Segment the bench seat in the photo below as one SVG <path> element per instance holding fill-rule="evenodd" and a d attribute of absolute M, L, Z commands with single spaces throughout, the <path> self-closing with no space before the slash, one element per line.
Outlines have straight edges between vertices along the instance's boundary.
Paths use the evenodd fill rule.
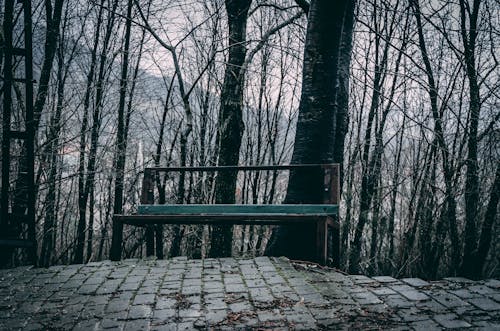
<path fill-rule="evenodd" d="M 168 224 L 211 224 L 244 225 L 248 224 L 261 225 L 283 224 L 285 222 L 289 222 L 295 224 L 302 224 L 320 221 L 338 214 L 338 206 L 325 204 L 298 204 L 276 205 L 232 205 L 221 204 L 203 205 L 191 204 L 189 205 L 140 205 L 136 214 L 128 215 L 115 215 L 114 219 L 126 224 L 135 225 Z M 331 220 L 330 225 L 335 227 L 335 223 Z"/>

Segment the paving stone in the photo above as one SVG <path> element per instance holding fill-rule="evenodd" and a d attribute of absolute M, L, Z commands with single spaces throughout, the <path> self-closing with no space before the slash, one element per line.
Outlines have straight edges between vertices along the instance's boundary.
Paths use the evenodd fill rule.
<path fill-rule="evenodd" d="M 395 308 L 404 308 L 413 306 L 413 303 L 408 300 L 402 296 L 398 294 L 386 296 L 383 301 L 389 306 Z"/>
<path fill-rule="evenodd" d="M 230 303 L 228 306 L 231 312 L 236 313 L 240 313 L 245 311 L 249 311 L 253 310 L 253 309 L 252 305 L 248 302 L 245 301 L 243 302 Z"/>
<path fill-rule="evenodd" d="M 163 296 L 159 296 L 156 301 L 156 309 L 160 310 L 167 309 L 173 309 L 175 306 L 177 302 L 174 298 Z"/>
<path fill-rule="evenodd" d="M 155 323 L 158 323 L 158 321 L 163 322 L 167 322 L 171 320 L 175 317 L 177 316 L 177 311 L 174 309 L 155 309 L 153 313 L 153 318 L 155 321 Z"/>
<path fill-rule="evenodd" d="M 416 290 L 412 287 L 407 285 L 394 285 L 390 287 L 392 288 L 392 289 L 398 292 L 406 298 L 412 301 L 421 301 L 429 299 L 429 297 L 425 294 Z"/>
<path fill-rule="evenodd" d="M 152 316 L 152 309 L 150 306 L 144 305 L 134 305 L 136 306 L 131 306 L 129 311 L 128 318 L 131 319 L 139 319 L 148 318 Z"/>
<path fill-rule="evenodd" d="M 89 319 L 87 320 L 83 320 L 78 322 L 73 329 L 73 330 L 77 331 L 82 330 L 80 331 L 94 330 L 99 323 L 99 320 L 93 319 Z"/>
<path fill-rule="evenodd" d="M 376 288 L 370 289 L 372 293 L 373 293 L 378 296 L 381 296 L 395 294 L 397 293 L 392 289 L 387 287 L 380 287 Z"/>
<path fill-rule="evenodd" d="M 207 310 L 211 311 L 214 310 L 218 310 L 225 309 L 227 308 L 227 304 L 223 298 L 221 297 L 217 298 L 209 298 L 211 299 L 205 298 L 205 303 Z"/>
<path fill-rule="evenodd" d="M 140 284 L 139 283 L 131 282 L 124 282 L 126 283 L 122 283 L 119 288 L 120 291 L 136 291 L 140 286 Z"/>
<path fill-rule="evenodd" d="M 378 281 L 376 282 L 385 283 L 391 283 L 398 282 L 398 280 L 392 277 L 388 276 L 375 276 L 377 277 L 372 277 L 372 279 Z"/>
<path fill-rule="evenodd" d="M 487 311 L 496 311 L 496 312 L 500 311 L 500 304 L 488 298 L 482 297 L 478 298 L 476 298 L 468 299 L 468 302 L 481 309 Z"/>
<path fill-rule="evenodd" d="M 468 299 L 477 297 L 481 296 L 477 293 L 471 292 L 471 291 L 465 288 L 461 289 L 451 290 L 448 292 L 459 297 L 462 299 Z"/>
<path fill-rule="evenodd" d="M 402 319 L 405 323 L 412 322 L 421 321 L 425 321 L 430 319 L 430 316 L 422 313 L 420 310 L 414 307 L 411 307 L 407 308 L 402 308 L 397 311 L 397 313 Z"/>
<path fill-rule="evenodd" d="M 118 299 L 112 299 L 108 304 L 106 308 L 106 312 L 112 313 L 113 312 L 117 312 L 125 310 L 127 310 L 129 306 L 129 302 L 128 300 Z"/>
<path fill-rule="evenodd" d="M 272 310 L 267 310 L 261 311 L 263 310 L 259 310 L 255 313 L 257 313 L 258 320 L 261 322 L 275 321 L 282 320 L 284 319 L 284 315 L 282 315 L 279 309 L 274 309 Z"/>
<path fill-rule="evenodd" d="M 247 287 L 243 284 L 226 284 L 226 292 L 231 293 L 247 292 Z"/>
<path fill-rule="evenodd" d="M 348 293 L 350 294 L 359 293 L 365 292 L 367 290 L 364 287 L 355 285 L 351 285 L 353 286 L 346 287 L 344 290 Z"/>
<path fill-rule="evenodd" d="M 150 305 L 154 303 L 155 299 L 155 294 L 139 294 L 134 298 L 133 303 L 135 305 Z"/>
<path fill-rule="evenodd" d="M 248 279 L 246 280 L 246 284 L 249 288 L 260 287 L 265 287 L 266 285 L 265 281 L 262 279 Z"/>
<path fill-rule="evenodd" d="M 380 304 L 382 302 L 377 296 L 370 292 L 366 291 L 364 292 L 356 293 L 352 295 L 355 301 L 362 305 Z"/>
<path fill-rule="evenodd" d="M 203 315 L 200 309 L 201 308 L 196 308 L 190 307 L 186 309 L 180 309 L 178 312 L 179 317 L 183 319 L 190 318 L 198 318 Z"/>
<path fill-rule="evenodd" d="M 499 293 L 491 294 L 493 295 L 488 295 L 491 299 L 495 300 L 495 301 L 500 303 L 500 291 Z"/>
<path fill-rule="evenodd" d="M 289 285 L 285 284 L 275 284 L 271 286 L 270 287 L 272 292 L 274 293 L 291 292 L 292 290 L 292 289 Z"/>
<path fill-rule="evenodd" d="M 123 330 L 126 331 L 134 331 L 145 330 L 149 330 L 149 321 L 147 320 L 129 320 L 125 325 Z"/>
<path fill-rule="evenodd" d="M 85 284 L 87 285 L 83 285 L 78 289 L 78 293 L 81 294 L 85 295 L 90 294 L 94 294 L 97 290 L 99 286 L 99 284 Z"/>
<path fill-rule="evenodd" d="M 268 277 L 264 276 L 266 280 L 266 283 L 270 285 L 283 284 L 285 283 L 285 280 L 281 276 L 274 274 L 270 276 L 272 277 Z"/>
<path fill-rule="evenodd" d="M 204 283 L 204 289 L 206 289 L 215 288 L 219 290 L 224 288 L 223 284 L 221 281 L 209 280 L 205 280 Z"/>
<path fill-rule="evenodd" d="M 117 319 L 107 318 L 106 317 L 102 319 L 99 324 L 99 328 L 108 329 L 119 329 L 123 327 L 125 323 L 124 321 L 118 321 Z"/>
<path fill-rule="evenodd" d="M 285 316 L 288 322 L 293 324 L 295 325 L 300 324 L 304 324 L 315 325 L 315 320 L 311 314 L 309 313 L 300 314 L 292 313 L 291 314 L 285 313 Z"/>
<path fill-rule="evenodd" d="M 183 284 L 179 281 L 169 281 L 165 280 L 163 284 L 161 286 L 162 289 L 176 289 L 176 290 L 181 288 L 181 284 Z"/>
<path fill-rule="evenodd" d="M 304 295 L 317 293 L 317 291 L 310 285 L 300 285 L 296 286 L 293 286 L 293 289 L 300 295 Z"/>
<path fill-rule="evenodd" d="M 273 297 L 270 290 L 266 288 L 251 288 L 249 290 L 253 301 L 263 302 L 270 301 L 274 298 Z"/>
<path fill-rule="evenodd" d="M 297 294 L 293 292 L 283 292 L 276 295 L 277 294 L 273 295 L 277 298 L 280 298 L 295 302 L 299 301 L 301 297 Z"/>
<path fill-rule="evenodd" d="M 202 281 L 201 278 L 193 278 L 189 279 L 184 279 L 183 284 L 183 286 L 200 286 L 202 285 Z"/>
<path fill-rule="evenodd" d="M 322 308 L 310 308 L 309 310 L 313 316 L 316 320 L 322 320 L 329 319 L 333 317 L 334 317 L 337 312 L 336 308 L 329 307 L 326 307 Z"/>
<path fill-rule="evenodd" d="M 448 308 L 438 302 L 434 300 L 428 300 L 426 301 L 417 302 L 416 301 L 415 306 L 419 309 L 430 312 L 436 314 L 442 313 L 448 310 Z"/>
<path fill-rule="evenodd" d="M 431 284 L 419 278 L 404 278 L 400 280 L 411 286 L 416 287 L 421 287 L 428 286 Z"/>
<path fill-rule="evenodd" d="M 201 286 L 185 286 L 187 287 L 182 287 L 182 294 L 188 295 L 199 294 L 202 292 Z"/>
<path fill-rule="evenodd" d="M 434 293 L 428 293 L 432 298 L 446 307 L 450 308 L 469 305 L 469 304 L 458 297 L 452 294 L 445 292 L 436 292 Z"/>
<path fill-rule="evenodd" d="M 221 322 L 227 317 L 227 311 L 225 310 L 209 310 L 206 315 L 205 317 L 207 322 L 207 324 L 211 326 Z"/>
<path fill-rule="evenodd" d="M 224 278 L 224 284 L 243 284 L 243 280 L 242 276 L 238 274 L 239 275 L 225 275 Z"/>
<path fill-rule="evenodd" d="M 348 277 L 352 279 L 355 284 L 367 284 L 376 282 L 375 280 L 369 277 L 362 275 L 351 275 Z"/>
<path fill-rule="evenodd" d="M 491 295 L 497 293 L 499 293 L 490 287 L 483 285 L 474 285 L 467 288 L 471 291 L 471 292 L 483 295 Z"/>
<path fill-rule="evenodd" d="M 475 321 L 473 324 L 474 327 L 478 328 L 478 330 L 485 330 L 483 331 L 492 330 L 500 330 L 500 321 Z"/>
<path fill-rule="evenodd" d="M 324 305 L 328 304 L 328 301 L 323 298 L 319 293 L 314 293 L 312 294 L 308 294 L 304 295 L 301 297 L 306 304 L 317 305 Z"/>
<path fill-rule="evenodd" d="M 500 280 L 493 279 L 489 279 L 484 282 L 484 283 L 486 286 L 499 290 L 500 288 Z"/>
<path fill-rule="evenodd" d="M 442 326 L 446 328 L 466 328 L 471 327 L 471 325 L 465 321 L 461 320 L 459 320 L 457 315 L 453 314 L 444 314 L 442 315 L 436 315 L 434 316 L 434 320 L 440 324 Z"/>

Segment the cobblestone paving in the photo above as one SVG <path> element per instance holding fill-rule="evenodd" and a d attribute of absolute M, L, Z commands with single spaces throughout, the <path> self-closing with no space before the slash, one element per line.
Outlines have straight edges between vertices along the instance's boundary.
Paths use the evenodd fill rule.
<path fill-rule="evenodd" d="M 469 329 L 500 330 L 500 280 L 490 280 L 475 282 L 457 277 L 431 283 L 413 278 L 399 280 L 389 277 L 350 276 L 320 269 L 296 268 L 287 260 L 262 257 L 253 259 L 219 259 L 189 260 L 182 258 L 167 260 L 126 260 L 118 263 L 106 261 L 84 265 L 57 266 L 46 269 L 19 268 L 0 271 L 0 330 L 191 330 L 195 329 L 206 330 L 265 329 L 283 330 L 340 329 L 365 330 L 371 329 L 416 330 Z"/>

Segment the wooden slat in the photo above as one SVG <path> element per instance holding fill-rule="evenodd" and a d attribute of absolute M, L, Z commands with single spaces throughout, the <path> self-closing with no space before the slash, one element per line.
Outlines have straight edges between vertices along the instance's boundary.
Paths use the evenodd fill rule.
<path fill-rule="evenodd" d="M 285 224 L 301 224 L 314 223 L 325 219 L 325 214 L 311 214 L 307 215 L 301 214 L 229 214 L 193 215 L 194 214 L 181 215 L 135 215 L 114 215 L 114 220 L 125 224 L 136 225 L 167 224 L 197 224 L 218 225 L 222 224 L 227 225 L 262 225 Z"/>
<path fill-rule="evenodd" d="M 169 215 L 173 214 L 186 215 L 190 214 L 201 215 L 209 215 L 218 214 L 223 215 L 228 214 L 242 216 L 255 214 L 257 218 L 262 215 L 273 214 L 270 216 L 277 214 L 281 214 L 285 216 L 289 214 L 312 215 L 337 215 L 339 206 L 326 204 L 294 204 L 268 205 L 214 204 L 209 205 L 197 204 L 182 205 L 180 204 L 173 204 L 171 205 L 140 205 L 138 208 L 138 214 L 145 215 Z"/>

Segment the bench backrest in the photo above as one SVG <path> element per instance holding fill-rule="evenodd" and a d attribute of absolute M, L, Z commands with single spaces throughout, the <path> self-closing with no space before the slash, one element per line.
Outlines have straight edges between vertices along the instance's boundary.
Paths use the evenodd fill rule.
<path fill-rule="evenodd" d="M 152 167 L 144 169 L 144 174 L 142 186 L 141 200 L 141 204 L 154 204 L 154 186 L 155 175 L 159 173 L 178 172 L 181 174 L 180 181 L 184 182 L 185 173 L 194 172 L 222 172 L 257 171 L 273 171 L 277 170 L 304 171 L 322 171 L 323 179 L 323 191 L 324 189 L 323 200 L 324 204 L 338 205 L 340 196 L 339 182 L 340 176 L 340 168 L 339 164 L 292 164 L 288 165 L 273 165 L 251 166 L 218 166 L 196 167 Z"/>
<path fill-rule="evenodd" d="M 201 204 L 173 205 L 140 205 L 138 208 L 138 214 L 145 215 L 166 215 L 170 214 L 185 215 L 191 215 L 196 214 L 200 215 L 207 214 L 282 214 L 288 215 L 293 214 L 325 215 L 325 216 L 338 214 L 338 206 L 329 204 L 283 204 L 279 205 L 245 204 L 217 204 L 205 205 Z"/>

